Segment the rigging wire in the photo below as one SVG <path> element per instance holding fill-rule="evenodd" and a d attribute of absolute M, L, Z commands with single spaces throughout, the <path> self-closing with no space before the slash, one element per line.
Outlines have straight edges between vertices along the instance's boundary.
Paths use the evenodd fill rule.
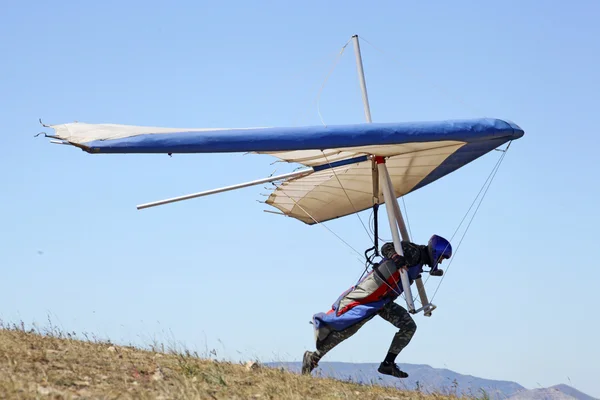
<path fill-rule="evenodd" d="M 287 194 L 283 188 L 280 192 L 291 200 L 310 218 L 318 225 L 321 225 L 328 231 L 336 237 L 352 250 L 359 255 L 361 261 L 364 257 L 364 256 L 327 226 L 322 222 L 319 221 L 315 218 L 294 199 Z M 400 293 L 386 281 L 384 280 L 384 284 L 393 292 L 398 296 L 402 296 L 404 299 L 404 293 Z M 392 277 L 396 286 L 398 285 L 398 281 Z M 276 183 L 272 182 L 272 184 L 278 188 L 281 188 Z M 286 181 L 281 184 L 285 184 Z M 290 179 L 293 180 L 294 178 Z"/>
<path fill-rule="evenodd" d="M 323 66 L 326 62 L 328 66 L 335 57 L 339 58 L 341 54 L 340 50 L 336 50 L 329 53 L 324 56 L 319 58 L 315 61 L 310 62 L 307 66 L 293 74 L 289 75 L 286 80 L 288 82 L 292 82 L 297 81 L 301 78 L 307 78 L 309 74 L 309 68 L 317 66 Z M 292 126 L 298 126 L 300 121 L 304 120 L 311 111 L 312 107 L 308 109 L 303 111 L 298 111 L 292 115 Z M 267 93 L 267 97 L 272 97 L 276 89 L 274 89 Z M 317 98 L 312 101 L 316 102 Z M 277 89 L 281 89 L 280 85 Z M 343 47 L 346 47 L 349 42 Z M 309 96 L 312 98 L 312 95 Z"/>
<path fill-rule="evenodd" d="M 488 189 L 491 184 L 490 179 L 493 179 L 493 177 L 499 168 L 500 165 L 506 152 L 510 146 L 510 142 L 505 150 L 498 150 L 503 152 L 503 154 L 498 160 L 492 169 L 490 173 L 481 187 L 470 206 L 462 218 L 453 234 L 449 240 L 450 244 L 451 243 L 473 207 L 484 190 L 487 192 L 485 189 L 487 184 Z M 454 254 L 448 265 L 448 268 L 446 268 L 446 273 L 453 261 L 460 245 L 460 242 L 458 246 L 455 250 Z M 437 286 L 436 293 L 439 288 L 443 279 L 446 274 L 445 273 Z M 430 275 L 425 279 L 424 285 L 426 285 L 431 275 Z M 469 225 L 473 220 L 475 214 L 472 215 Z M 463 234 L 463 238 L 466 233 L 466 229 Z M 479 204 L 483 201 L 483 197 L 482 197 Z M 433 300 L 433 296 L 431 301 Z"/>
<path fill-rule="evenodd" d="M 481 196 L 479 202 L 472 215 L 465 229 L 450 261 L 446 269 L 444 274 L 440 280 L 433 295 L 430 300 L 431 303 L 434 299 L 443 281 L 447 274 L 466 235 L 483 201 L 510 147 L 512 140 L 507 145 L 506 149 L 502 150 L 502 154 L 496 163 L 467 211 L 463 217 L 449 241 L 450 243 L 457 234 L 472 208 L 477 203 L 477 199 Z M 430 275 L 423 284 L 425 285 L 429 279 Z"/>
<path fill-rule="evenodd" d="M 409 233 L 410 238 L 413 238 L 413 234 L 412 233 L 408 215 L 407 207 L 405 201 L 404 196 L 402 196 L 402 202 L 404 206 L 405 217 Z"/>
<path fill-rule="evenodd" d="M 338 183 L 346 196 L 346 197 L 351 205 L 355 214 L 358 218 L 369 238 L 371 241 L 371 235 L 370 237 L 369 231 L 365 225 L 349 195 L 343 185 L 335 170 L 337 168 L 333 168 L 326 155 L 322 149 L 321 151 L 322 153 L 325 158 L 325 159 L 334 175 L 337 180 Z"/>
<path fill-rule="evenodd" d="M 331 233 L 341 241 L 352 250 L 360 256 L 362 260 L 364 256 L 348 243 L 345 241 L 322 222 L 321 222 L 316 219 L 306 210 L 294 199 L 287 194 L 284 189 L 280 189 L 282 193 L 291 200 L 310 218 L 318 225 L 322 225 L 325 229 Z M 384 279 L 383 281 L 388 288 L 398 296 L 402 296 L 404 299 L 404 293 L 397 293 L 399 292 L 386 281 Z M 398 281 L 392 277 L 396 286 L 398 285 Z M 274 182 L 271 183 L 278 188 L 280 188 Z M 285 182 L 281 183 L 284 184 Z"/>
<path fill-rule="evenodd" d="M 349 39 L 346 43 L 342 48 L 339 53 L 335 60 L 333 65 L 326 77 L 322 85 L 319 90 L 316 101 L 317 103 L 317 111 L 321 121 L 324 126 L 326 126 L 326 125 L 323 119 L 320 109 L 320 100 L 322 92 L 331 75 L 335 69 L 344 52 L 345 49 L 351 41 L 353 39 Z"/>
<path fill-rule="evenodd" d="M 310 218 L 318 225 L 322 226 L 328 231 L 336 237 L 343 243 L 361 257 L 361 260 L 364 256 L 352 246 L 327 226 L 323 223 L 317 220 L 293 198 L 286 193 L 285 189 L 281 189 L 281 193 L 287 197 L 294 202 L 294 204 L 298 207 Z M 271 183 L 279 189 L 281 187 L 274 183 Z"/>
<path fill-rule="evenodd" d="M 472 223 L 474 218 L 482 203 L 482 202 L 486 195 L 498 171 L 501 164 L 504 159 L 512 141 L 511 141 L 503 152 L 503 153 L 498 163 L 498 167 L 494 171 L 489 184 L 484 192 L 478 205 L 474 212 L 472 217 L 463 234 L 460 240 L 456 250 L 454 254 L 453 260 L 451 261 L 446 269 L 446 273 L 449 269 L 452 264 L 452 262 L 455 258 L 459 248 L 466 234 Z M 432 297 L 432 302 L 435 297 L 446 274 L 444 274 L 437 287 Z"/>

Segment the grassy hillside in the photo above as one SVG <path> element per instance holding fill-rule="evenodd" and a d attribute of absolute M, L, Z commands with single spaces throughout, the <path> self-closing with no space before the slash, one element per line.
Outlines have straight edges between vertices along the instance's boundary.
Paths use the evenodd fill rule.
<path fill-rule="evenodd" d="M 84 398 L 123 399 L 130 398 L 175 399 L 403 399 L 451 399 L 444 395 L 427 395 L 371 385 L 361 385 L 329 379 L 303 376 L 271 368 L 215 361 L 184 353 L 151 351 L 130 347 L 124 347 L 97 340 L 79 340 L 75 335 L 54 331 L 46 332 L 28 331 L 21 326 L 4 326 L 0 327 L 0 398 Z"/>

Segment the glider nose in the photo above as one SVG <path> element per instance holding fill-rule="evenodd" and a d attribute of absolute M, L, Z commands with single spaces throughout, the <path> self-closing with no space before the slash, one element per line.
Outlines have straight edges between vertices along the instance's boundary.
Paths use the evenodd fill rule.
<path fill-rule="evenodd" d="M 513 130 L 513 138 L 516 139 L 520 138 L 520 137 L 524 136 L 524 131 L 520 126 L 515 123 L 511 121 L 506 121 L 506 122 Z"/>

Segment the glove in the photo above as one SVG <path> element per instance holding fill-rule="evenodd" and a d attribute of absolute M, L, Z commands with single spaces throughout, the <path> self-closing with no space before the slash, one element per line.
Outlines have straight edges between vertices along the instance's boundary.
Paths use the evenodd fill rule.
<path fill-rule="evenodd" d="M 407 267 L 407 263 L 405 258 L 396 253 L 394 253 L 391 258 L 399 269 L 403 267 Z"/>
<path fill-rule="evenodd" d="M 406 266 L 407 264 L 405 257 L 402 256 L 396 253 L 393 243 L 387 243 L 382 246 L 381 252 L 384 257 L 393 260 L 396 265 L 399 268 Z"/>
<path fill-rule="evenodd" d="M 397 255 L 393 243 L 385 243 L 381 249 L 381 253 L 384 257 L 389 259 L 393 259 L 395 255 L 402 258 L 402 266 L 412 267 L 419 264 L 424 262 L 423 258 L 422 260 L 423 247 L 426 255 L 427 246 L 420 246 L 410 242 L 404 241 L 401 244 L 404 255 L 402 256 Z"/>
<path fill-rule="evenodd" d="M 397 254 L 394 247 L 393 243 L 385 243 L 381 248 L 381 253 L 383 256 L 384 257 L 390 259 L 392 258 L 394 254 Z"/>

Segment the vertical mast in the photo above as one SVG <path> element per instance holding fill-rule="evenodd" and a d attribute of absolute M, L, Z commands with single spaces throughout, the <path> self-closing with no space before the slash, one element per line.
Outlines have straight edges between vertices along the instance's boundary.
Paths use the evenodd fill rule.
<path fill-rule="evenodd" d="M 377 157 L 373 161 L 373 177 L 378 176 L 383 192 L 389 222 L 395 250 L 398 254 L 403 255 L 400 238 L 398 222 L 402 224 L 401 233 L 406 232 L 402 217 L 399 213 L 399 208 L 386 165 L 384 157 Z M 366 119 L 368 123 L 372 122 L 363 67 L 358 35 L 353 35 L 352 38 L 354 45 L 358 73 L 365 113 Z M 401 271 L 400 275 L 401 281 L 409 312 L 415 313 L 415 309 L 411 291 L 409 278 L 407 272 Z M 378 201 L 379 193 L 373 192 L 374 201 Z M 374 190 L 376 186 L 374 180 Z"/>
<path fill-rule="evenodd" d="M 366 120 L 370 124 L 372 121 L 365 79 L 358 35 L 353 35 L 352 37 L 355 53 L 357 67 L 357 71 L 360 84 L 363 103 Z M 372 161 L 372 170 L 373 192 L 373 205 L 379 204 L 379 172 L 377 164 L 374 159 Z M 375 249 L 375 253 L 378 254 L 378 249 Z M 377 246 L 377 237 L 375 243 Z"/>
<path fill-rule="evenodd" d="M 360 48 L 358 37 L 358 35 L 352 35 L 356 59 L 359 80 L 361 89 L 364 108 L 366 119 L 368 123 L 371 123 L 372 121 L 370 110 L 365 79 Z"/>

